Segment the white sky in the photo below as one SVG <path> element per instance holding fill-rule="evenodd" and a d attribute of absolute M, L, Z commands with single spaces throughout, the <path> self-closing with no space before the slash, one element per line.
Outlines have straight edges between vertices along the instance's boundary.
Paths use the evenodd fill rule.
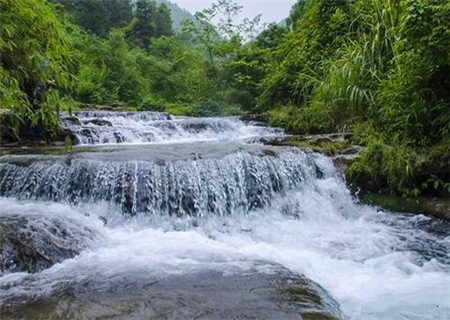
<path fill-rule="evenodd" d="M 279 22 L 287 17 L 293 4 L 297 1 L 295 0 L 234 0 L 240 5 L 244 7 L 242 12 L 243 16 L 251 18 L 259 14 L 262 14 L 262 22 L 266 23 L 275 22 Z M 203 9 L 209 8 L 211 4 L 215 2 L 214 0 L 171 0 L 171 2 L 176 3 L 182 8 L 194 13 Z"/>

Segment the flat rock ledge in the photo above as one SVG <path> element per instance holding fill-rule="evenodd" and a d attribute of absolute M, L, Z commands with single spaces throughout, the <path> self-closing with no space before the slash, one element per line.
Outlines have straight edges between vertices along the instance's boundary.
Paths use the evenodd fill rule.
<path fill-rule="evenodd" d="M 130 275 L 101 284 L 90 282 L 69 285 L 49 298 L 18 305 L 11 301 L 2 307 L 4 318 L 25 319 L 257 319 L 322 320 L 345 319 L 337 303 L 325 290 L 315 283 L 280 266 L 276 266 L 276 272 L 263 273 L 255 270 L 231 274 L 225 274 L 219 271 L 202 271 L 194 274 L 178 275 L 171 275 L 161 278 Z"/>

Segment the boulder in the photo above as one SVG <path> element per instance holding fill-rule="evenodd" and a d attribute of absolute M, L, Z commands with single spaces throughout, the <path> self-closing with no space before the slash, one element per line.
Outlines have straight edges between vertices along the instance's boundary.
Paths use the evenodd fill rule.
<path fill-rule="evenodd" d="M 98 126 L 107 126 L 111 127 L 113 126 L 111 122 L 103 119 L 90 119 L 92 120 L 84 121 L 84 124 L 92 124 Z"/>
<path fill-rule="evenodd" d="M 81 126 L 81 122 L 78 117 L 74 116 L 70 116 L 65 118 L 62 120 L 66 123 L 69 123 L 73 125 L 76 125 Z"/>
<path fill-rule="evenodd" d="M 14 215 L 0 217 L 0 273 L 21 272 L 27 272 L 34 273 L 50 267 L 56 263 L 75 256 L 82 250 L 88 246 L 89 240 L 95 237 L 93 231 L 86 228 L 80 228 L 72 221 L 64 221 L 60 218 L 54 217 L 45 217 L 37 214 L 24 216 Z"/>
<path fill-rule="evenodd" d="M 200 271 L 193 273 L 170 275 L 162 277 L 152 277 L 142 273 L 130 273 L 126 275 L 103 279 L 99 277 L 76 284 L 68 282 L 61 284 L 51 298 L 35 300 L 24 305 L 19 304 L 14 307 L 4 308 L 3 312 L 4 316 L 14 318 L 53 319 L 65 318 L 76 319 L 113 319 L 235 319 L 262 319 L 297 320 L 302 319 L 311 320 L 315 319 L 328 320 L 345 319 L 338 304 L 325 290 L 315 283 L 280 266 L 268 263 L 246 271 L 224 272 L 218 270 Z M 271 269 L 268 273 L 260 270 Z"/>

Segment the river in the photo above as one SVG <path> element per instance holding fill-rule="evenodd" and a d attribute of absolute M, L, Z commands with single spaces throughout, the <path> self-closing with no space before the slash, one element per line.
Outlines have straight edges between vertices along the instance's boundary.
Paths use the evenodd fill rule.
<path fill-rule="evenodd" d="M 149 291 L 142 284 L 154 279 L 155 319 L 189 318 L 192 313 L 173 313 L 183 304 L 162 306 L 156 294 L 169 295 L 168 299 L 180 299 L 191 290 L 177 291 L 177 297 L 169 296 L 175 280 L 184 288 L 195 288 L 195 281 L 202 282 L 211 271 L 232 277 L 239 288 L 242 275 L 258 273 L 273 276 L 275 265 L 316 282 L 323 300 L 328 294 L 333 317 L 345 319 L 450 319 L 450 222 L 419 215 L 393 213 L 360 203 L 350 192 L 331 160 L 319 154 L 288 147 L 263 146 L 260 139 L 284 136 L 283 130 L 243 122 L 237 118 L 201 118 L 175 117 L 164 113 L 86 112 L 76 113 L 80 123 L 62 120 L 79 144 L 68 154 L 61 148 L 20 149 L 4 153 L 0 158 L 0 225 L 22 224 L 19 229 L 32 239 L 31 243 L 56 243 L 58 252 L 73 253 L 51 265 L 36 269 L 32 274 L 5 260 L 17 254 L 12 250 L 1 253 L 0 304 L 10 309 L 9 317 L 25 317 L 22 308 L 37 318 L 54 314 L 79 317 L 86 312 L 99 317 L 111 315 L 110 308 L 93 307 L 88 311 L 74 301 L 91 301 L 97 299 L 87 293 L 95 291 L 99 295 L 112 291 L 135 297 Z M 196 309 L 208 309 L 213 302 L 216 309 L 202 318 L 233 318 L 225 313 L 213 313 L 222 307 L 236 305 L 245 294 L 234 301 L 232 290 L 223 296 L 212 289 L 211 304 L 199 305 Z M 122 308 L 122 315 L 145 318 L 131 310 L 149 310 L 136 302 L 111 300 Z M 289 319 L 278 313 L 263 312 L 262 306 L 252 301 L 254 308 L 245 312 L 262 312 L 258 318 Z M 221 278 L 215 280 L 220 289 L 228 285 Z M 185 305 L 198 301 L 186 299 Z M 36 258 L 27 264 L 36 266 Z"/>

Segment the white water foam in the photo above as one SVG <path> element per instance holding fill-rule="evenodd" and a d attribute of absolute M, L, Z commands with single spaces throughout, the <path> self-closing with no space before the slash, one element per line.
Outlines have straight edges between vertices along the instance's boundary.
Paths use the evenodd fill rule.
<path fill-rule="evenodd" d="M 82 201 L 75 206 L 31 200 L 17 200 L 10 198 L 0 198 L 0 216 L 11 214 L 34 214 L 64 217 L 76 220 L 79 227 L 88 226 L 97 230 L 100 239 L 73 259 L 69 259 L 37 274 L 13 273 L 0 276 L 0 300 L 18 296 L 48 296 L 60 284 L 93 280 L 106 283 L 110 280 L 128 274 L 158 275 L 187 273 L 207 269 L 221 269 L 227 272 L 250 269 L 255 261 L 266 260 L 279 263 L 293 271 L 304 274 L 324 287 L 340 302 L 343 310 L 353 320 L 450 319 L 450 237 L 449 224 L 421 216 L 408 216 L 385 212 L 373 207 L 358 204 L 337 174 L 330 160 L 319 156 L 314 160 L 324 178 L 310 174 L 298 188 L 290 188 L 284 193 L 272 194 L 272 204 L 245 214 L 221 215 L 208 215 L 202 219 L 185 215 L 181 217 L 162 215 L 123 215 L 122 209 L 105 202 L 87 203 Z M 92 138 L 84 143 L 150 143 L 159 140 L 166 143 L 207 139 L 232 140 L 275 133 L 269 129 L 245 124 L 234 118 L 222 119 L 165 119 L 163 115 L 99 115 L 112 123 L 113 127 L 105 127 L 86 123 L 73 131 L 93 128 Z M 116 129 L 125 138 L 117 142 L 114 133 Z M 104 227 L 99 217 L 107 218 L 108 222 Z M 82 122 L 93 114 L 80 115 Z M 15 184 L 14 175 L 4 177 Z"/>
<path fill-rule="evenodd" d="M 76 114 L 82 125 L 66 120 L 62 120 L 62 125 L 72 132 L 76 136 L 78 144 L 85 145 L 136 144 L 185 143 L 201 141 L 216 141 L 245 140 L 261 136 L 274 137 L 282 135 L 282 131 L 278 129 L 260 126 L 255 124 L 245 123 L 236 117 L 204 118 L 176 117 L 161 113 L 141 113 L 124 112 L 120 113 L 106 112 L 81 112 Z M 100 126 L 96 120 L 104 121 Z"/>
<path fill-rule="evenodd" d="M 377 210 L 373 207 L 356 204 L 343 183 L 335 174 L 329 174 L 323 179 L 317 180 L 305 188 L 274 199 L 272 206 L 255 211 L 248 215 L 229 219 L 225 217 L 210 218 L 196 221 L 196 227 L 192 226 L 191 221 L 165 217 L 149 220 L 141 217 L 100 228 L 105 240 L 98 247 L 87 250 L 73 259 L 67 260 L 35 275 L 11 274 L 0 278 L 0 286 L 13 285 L 4 295 L 12 295 L 25 292 L 46 295 L 54 284 L 70 280 L 75 281 L 91 277 L 104 280 L 125 273 L 172 273 L 177 274 L 210 268 L 228 270 L 244 269 L 252 267 L 252 261 L 263 259 L 280 263 L 294 271 L 302 273 L 323 286 L 341 303 L 343 310 L 352 319 L 448 319 L 450 312 L 449 288 L 450 284 L 450 234 L 447 230 L 440 234 L 432 234 L 418 227 L 431 221 L 428 217 L 397 215 Z M 36 202 L 20 202 L 10 199 L 0 198 L 0 215 L 12 210 L 41 211 L 92 219 L 92 223 L 98 223 L 95 217 L 106 215 L 111 208 L 103 205 L 73 208 L 65 205 Z M 333 172 L 332 165 L 324 161 L 322 169 Z M 85 217 L 86 210 L 90 210 L 90 218 Z"/>

